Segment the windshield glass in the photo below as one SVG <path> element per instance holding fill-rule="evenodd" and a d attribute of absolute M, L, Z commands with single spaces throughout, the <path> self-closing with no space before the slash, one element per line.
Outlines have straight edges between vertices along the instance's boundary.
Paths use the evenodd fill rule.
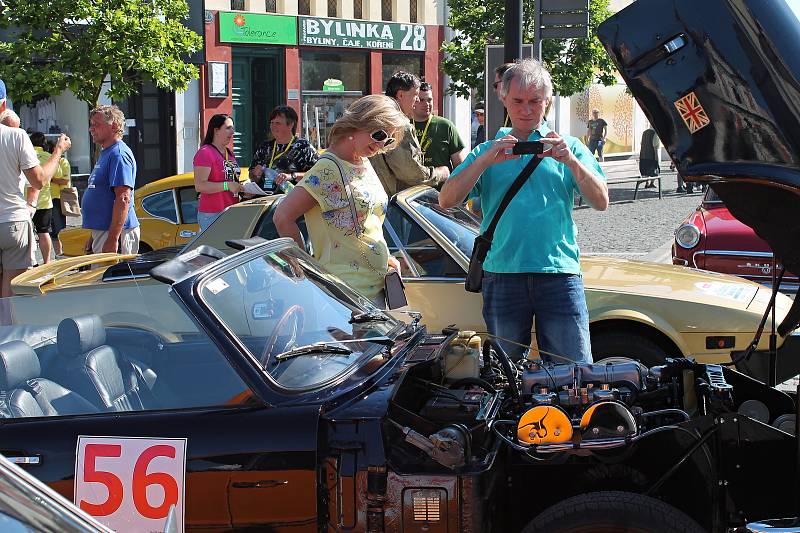
<path fill-rule="evenodd" d="M 425 191 L 409 200 L 409 206 L 426 219 L 434 226 L 468 258 L 471 256 L 475 237 L 480 233 L 480 225 L 475 216 L 462 207 L 457 207 L 446 209 L 439 207 L 438 192 L 432 189 Z"/>
<path fill-rule="evenodd" d="M 336 278 L 322 270 L 313 260 L 298 249 L 289 249 L 268 253 L 234 267 L 223 273 L 205 278 L 200 284 L 199 297 L 279 385 L 291 389 L 307 389 L 321 386 L 352 372 L 364 358 L 370 358 L 384 351 L 387 338 L 398 324 Z M 372 337 L 380 342 L 368 341 Z"/>

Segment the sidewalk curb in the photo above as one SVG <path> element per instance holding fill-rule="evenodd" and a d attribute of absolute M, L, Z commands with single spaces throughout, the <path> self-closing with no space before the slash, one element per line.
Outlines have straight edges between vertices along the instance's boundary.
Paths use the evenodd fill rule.
<path fill-rule="evenodd" d="M 664 243 L 651 251 L 641 258 L 644 262 L 645 261 L 667 264 L 672 264 L 672 245 L 674 241 L 673 239 L 669 239 Z"/>

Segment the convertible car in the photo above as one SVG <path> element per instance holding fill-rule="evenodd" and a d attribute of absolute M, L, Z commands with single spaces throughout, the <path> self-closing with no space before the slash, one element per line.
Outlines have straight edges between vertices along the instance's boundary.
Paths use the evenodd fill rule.
<path fill-rule="evenodd" d="M 522 531 L 551 533 L 652 531 L 690 533 L 739 531 L 749 522 L 794 514 L 799 494 L 797 483 L 775 483 L 775 475 L 797 476 L 796 398 L 733 370 L 734 360 L 719 364 L 672 357 L 651 368 L 619 356 L 589 364 L 548 364 L 533 360 L 514 363 L 490 336 L 458 328 L 428 329 L 415 312 L 390 316 L 347 287 L 288 239 L 228 238 L 222 249 L 196 242 L 176 254 L 149 262 L 105 256 L 69 260 L 111 267 L 66 274 L 43 270 L 20 286 L 30 292 L 3 303 L 13 322 L 0 330 L 1 452 L 16 457 L 35 475 L 115 530 L 159 530 L 173 516 L 178 530 L 414 532 Z M 797 271 L 798 209 L 800 137 L 791 129 L 800 122 L 800 58 L 794 53 L 800 29 L 785 3 L 754 0 L 654 0 L 634 3 L 598 27 L 598 34 L 686 177 L 709 180 L 737 216 L 755 227 L 793 270 Z M 738 309 L 757 303 L 765 324 L 735 362 L 752 361 L 774 302 L 788 303 L 757 284 L 727 285 L 732 277 L 699 274 L 704 289 L 735 303 L 746 286 L 755 291 Z M 709 123 L 699 128 L 673 103 L 692 92 Z M 800 323 L 800 311 L 776 309 L 776 335 L 785 336 Z M 749 111 L 759 118 L 741 131 L 742 93 L 751 95 Z M 658 270 L 636 281 L 664 291 Z M 398 233 L 397 251 L 411 256 Z M 254 236 L 258 219 L 240 233 Z M 229 210 L 247 219 L 246 206 Z M 731 93 L 717 86 L 731 77 Z M 412 255 L 406 268 L 423 264 Z"/>
<path fill-rule="evenodd" d="M 770 297 L 770 290 L 739 278 L 679 267 L 612 258 L 584 257 L 582 263 L 595 359 L 614 356 L 632 357 L 651 365 L 663 362 L 665 357 L 691 356 L 702 362 L 726 362 L 736 358 L 752 341 Z M 437 190 L 420 186 L 399 193 L 390 204 L 384 225 L 384 234 L 392 252 L 400 261 L 410 310 L 422 312 L 422 322 L 435 331 L 453 324 L 473 331 L 484 331 L 481 295 L 465 292 L 463 284 L 474 239 L 480 229 L 471 212 L 461 208 L 443 209 L 439 207 Z M 248 201 L 230 207 L 205 231 L 184 247 L 155 251 L 133 259 L 112 255 L 77 257 L 54 262 L 32 270 L 16 278 L 13 283 L 16 294 L 61 291 L 81 291 L 94 283 L 128 285 L 131 292 L 141 289 L 150 267 L 175 255 L 180 250 L 189 251 L 206 244 L 226 253 L 234 251 L 226 243 L 228 239 L 258 237 L 273 239 L 279 237 L 271 218 L 282 196 L 275 195 Z M 791 335 L 778 341 L 781 351 L 777 378 L 779 382 L 800 373 L 800 336 Z M 768 338 L 759 342 L 755 355 L 739 362 L 740 369 L 759 379 L 768 379 Z M 777 297 L 779 319 L 789 308 L 792 300 L 781 294 Z M 96 268 L 87 272 L 79 269 L 90 265 Z M 139 278 L 135 287 L 129 284 L 131 278 Z M 306 239 L 308 251 L 312 251 L 313 243 Z M 104 265 L 124 261 L 109 268 Z"/>
<path fill-rule="evenodd" d="M 773 274 L 777 275 L 781 267 L 780 260 L 775 265 L 775 259 L 771 249 L 765 241 L 756 235 L 752 229 L 735 218 L 713 189 L 709 188 L 706 192 L 701 205 L 680 224 L 675 233 L 675 241 L 672 247 L 672 264 L 689 266 L 743 277 L 762 284 L 772 286 Z M 785 271 L 781 285 L 781 290 L 790 294 L 796 294 L 798 287 L 798 275 Z"/>

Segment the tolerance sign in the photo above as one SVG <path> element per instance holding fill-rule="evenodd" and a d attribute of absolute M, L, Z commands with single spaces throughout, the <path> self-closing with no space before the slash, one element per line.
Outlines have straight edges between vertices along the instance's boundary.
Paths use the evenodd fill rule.
<path fill-rule="evenodd" d="M 703 108 L 694 92 L 691 92 L 675 102 L 675 106 L 688 129 L 693 134 L 707 125 L 711 122 L 707 114 Z"/>

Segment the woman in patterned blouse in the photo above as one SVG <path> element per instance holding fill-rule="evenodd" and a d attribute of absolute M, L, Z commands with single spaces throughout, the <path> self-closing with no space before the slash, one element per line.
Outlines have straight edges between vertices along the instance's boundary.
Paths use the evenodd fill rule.
<path fill-rule="evenodd" d="M 401 265 L 390 254 L 382 229 L 388 202 L 388 197 L 368 158 L 398 147 L 409 121 L 392 98 L 382 95 L 369 95 L 354 101 L 330 129 L 327 151 L 291 192 L 279 204 L 274 214 L 273 220 L 280 236 L 293 238 L 301 247 L 305 244 L 296 219 L 304 216 L 316 258 L 332 273 L 369 298 L 379 307 L 385 308 L 384 278 L 390 266 L 399 271 Z"/>
<path fill-rule="evenodd" d="M 297 137 L 296 130 L 298 123 L 298 116 L 295 110 L 288 106 L 278 106 L 270 113 L 270 130 L 272 138 L 265 141 L 254 152 L 250 169 L 251 179 L 259 184 L 266 190 L 274 192 L 285 180 L 295 184 L 299 178 L 316 163 L 319 157 L 318 153 L 310 143 L 305 139 Z"/>

